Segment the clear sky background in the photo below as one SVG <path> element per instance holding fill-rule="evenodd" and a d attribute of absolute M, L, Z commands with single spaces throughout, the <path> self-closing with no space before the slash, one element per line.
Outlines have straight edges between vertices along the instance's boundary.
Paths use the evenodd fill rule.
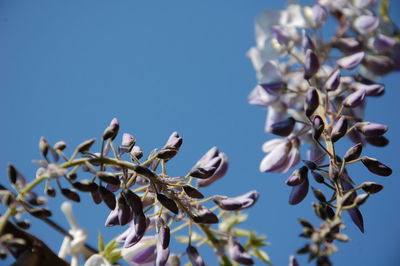
<path fill-rule="evenodd" d="M 45 136 L 51 144 L 64 139 L 69 145 L 68 153 L 80 142 L 93 137 L 100 138 L 103 131 L 113 117 L 119 117 L 122 132 L 132 133 L 146 153 L 155 147 L 161 147 L 172 131 L 177 130 L 185 140 L 179 156 L 171 162 L 171 173 L 178 175 L 186 173 L 204 152 L 215 145 L 228 154 L 231 163 L 227 177 L 205 190 L 206 195 L 221 194 L 234 196 L 255 188 L 262 194 L 258 204 L 247 212 L 251 215 L 246 227 L 267 235 L 272 244 L 265 249 L 270 255 L 274 265 L 286 265 L 290 255 L 306 242 L 297 236 L 302 232 L 296 217 L 305 217 L 317 223 L 310 205 L 315 199 L 310 194 L 299 206 L 289 206 L 287 202 L 290 188 L 283 184 L 288 175 L 258 173 L 258 165 L 264 155 L 259 147 L 270 137 L 263 132 L 266 110 L 247 104 L 247 95 L 256 83 L 255 74 L 245 54 L 248 48 L 254 44 L 254 19 L 266 8 L 284 8 L 284 1 L 210 1 L 107 1 L 103 0 L 69 1 L 39 0 L 32 1 L 2 0 L 0 5 L 0 119 L 2 126 L 0 132 L 0 162 L 3 184 L 6 180 L 6 164 L 11 161 L 29 178 L 33 178 L 36 168 L 30 160 L 39 158 L 37 144 L 40 136 Z M 387 91 L 383 97 L 369 100 L 366 115 L 367 120 L 391 125 L 387 135 L 391 142 L 390 146 L 382 149 L 367 147 L 364 154 L 381 159 L 395 170 L 390 178 L 375 176 L 362 167 L 349 167 L 350 174 L 357 182 L 368 181 L 381 182 L 385 187 L 384 191 L 371 197 L 362 210 L 365 221 L 365 234 L 360 233 L 345 214 L 346 231 L 353 241 L 339 246 L 340 251 L 332 257 L 335 265 L 400 265 L 400 217 L 398 204 L 400 183 L 399 176 L 399 72 L 383 78 Z M 103 205 L 94 207 L 89 197 L 83 197 L 81 205 L 74 204 L 81 225 L 90 231 L 90 244 L 96 245 L 97 230 L 103 230 L 108 241 L 124 228 L 105 229 L 103 225 L 109 210 Z M 46 243 L 58 252 L 62 237 L 42 222 L 34 222 L 32 233 L 41 235 Z M 50 204 L 55 211 L 55 218 L 61 225 L 68 226 L 58 210 L 62 197 Z M 201 248 L 209 265 L 216 265 L 207 248 Z M 393 1 L 392 14 L 399 15 L 400 7 L 398 1 Z M 351 144 L 346 141 L 338 151 L 344 152 Z M 305 264 L 305 258 L 300 257 L 301 264 Z"/>

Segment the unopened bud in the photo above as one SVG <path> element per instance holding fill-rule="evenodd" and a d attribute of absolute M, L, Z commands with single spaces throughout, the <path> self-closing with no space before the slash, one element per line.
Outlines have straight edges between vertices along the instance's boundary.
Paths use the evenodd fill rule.
<path fill-rule="evenodd" d="M 331 134 L 331 138 L 332 142 L 336 142 L 346 134 L 348 126 L 347 120 L 346 120 L 343 115 L 342 117 L 340 117 L 338 121 L 336 121 L 333 127 Z"/>
<path fill-rule="evenodd" d="M 313 51 L 310 49 L 309 48 L 306 52 L 304 66 L 304 79 L 308 80 L 309 79 L 315 75 L 318 72 L 320 65 L 318 58 L 314 51 Z"/>

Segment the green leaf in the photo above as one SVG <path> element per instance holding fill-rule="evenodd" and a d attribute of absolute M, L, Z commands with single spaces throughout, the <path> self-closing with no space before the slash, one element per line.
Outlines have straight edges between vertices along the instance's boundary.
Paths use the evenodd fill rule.
<path fill-rule="evenodd" d="M 98 233 L 98 247 L 100 254 L 104 249 L 104 242 L 103 237 L 100 231 Z"/>
<path fill-rule="evenodd" d="M 246 242 L 245 247 L 246 249 L 253 248 L 262 247 L 268 245 L 268 244 L 269 243 L 265 242 L 266 236 L 264 235 L 257 236 L 256 234 L 257 233 L 253 231 L 249 233 L 247 244 Z"/>
<path fill-rule="evenodd" d="M 247 220 L 248 216 L 247 214 L 236 212 L 238 213 L 230 213 L 223 216 L 224 219 L 223 220 L 219 225 L 219 229 L 222 231 L 227 232 L 233 227 L 238 224 L 242 223 Z"/>
<path fill-rule="evenodd" d="M 116 249 L 112 251 L 107 258 L 108 261 L 112 264 L 113 264 L 118 261 L 118 260 L 122 258 L 121 251 L 120 249 Z"/>
<path fill-rule="evenodd" d="M 270 262 L 270 258 L 268 254 L 262 250 L 257 249 L 253 249 L 255 250 L 252 250 L 253 255 L 265 263 L 265 264 L 272 265 L 271 260 Z"/>
<path fill-rule="evenodd" d="M 119 246 L 119 242 L 118 244 L 115 240 L 113 240 L 109 242 L 104 249 L 103 254 L 103 256 L 108 256 L 113 250 Z"/>
<path fill-rule="evenodd" d="M 242 229 L 236 228 L 234 230 L 234 234 L 239 237 L 248 237 L 251 233 L 250 231 Z"/>

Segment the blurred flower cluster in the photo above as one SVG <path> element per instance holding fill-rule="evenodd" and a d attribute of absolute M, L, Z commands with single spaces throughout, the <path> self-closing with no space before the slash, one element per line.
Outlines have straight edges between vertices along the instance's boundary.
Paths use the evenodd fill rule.
<path fill-rule="evenodd" d="M 64 153 L 67 145 L 63 140 L 51 146 L 44 137 L 40 138 L 39 147 L 43 159 L 34 161 L 39 167 L 36 173 L 36 179 L 29 183 L 12 164 L 8 166 L 9 183 L 15 192 L 2 186 L 0 192 L 1 200 L 8 208 L 0 221 L 0 233 L 4 235 L 9 218 L 23 229 L 29 228 L 29 222 L 20 219 L 24 213 L 28 213 L 50 224 L 65 235 L 59 254 L 60 258 L 64 259 L 71 255 L 71 265 L 78 265 L 80 253 L 85 258 L 86 266 L 97 265 L 110 265 L 123 258 L 131 265 L 179 265 L 184 256 L 194 265 L 204 265 L 207 260 L 200 255 L 198 248 L 204 244 L 211 246 L 221 264 L 232 265 L 239 263 L 246 265 L 254 265 L 254 257 L 269 264 L 269 256 L 260 248 L 266 245 L 265 237 L 237 227 L 248 218 L 242 211 L 253 206 L 259 198 L 259 193 L 254 190 L 236 197 L 216 195 L 205 198 L 200 189 L 213 183 L 226 175 L 228 168 L 228 157 L 214 146 L 208 151 L 182 176 L 169 176 L 167 166 L 180 150 L 183 140 L 176 131 L 172 133 L 162 148 L 152 150 L 146 158 L 140 147 L 136 145 L 136 137 L 124 132 L 120 145 L 116 145 L 119 131 L 119 121 L 114 118 L 103 133 L 99 152 L 93 152 L 95 139 L 88 140 L 78 145 L 70 157 Z M 71 226 L 69 231 L 63 230 L 49 218 L 53 212 L 44 206 L 50 197 L 54 197 L 60 192 L 66 199 L 79 203 L 81 193 L 89 193 L 95 205 L 103 203 L 110 209 L 109 217 L 104 217 L 105 227 L 116 226 L 121 227 L 121 234 L 105 245 L 101 235 L 99 235 L 98 251 L 86 245 L 87 232 L 79 227 L 73 215 L 71 203 L 63 203 L 62 208 Z M 15 237 L 14 242 L 8 238 L 1 242 L 2 252 L 9 251 L 14 255 L 12 246 L 9 242 L 20 244 Z M 170 243 L 173 238 L 187 246 L 185 250 L 172 252 Z M 45 196 L 40 196 L 32 190 L 43 183 Z M 188 234 L 175 235 L 186 228 Z"/>
<path fill-rule="evenodd" d="M 294 170 L 285 183 L 293 188 L 289 198 L 289 204 L 298 204 L 304 199 L 308 192 L 310 184 L 309 175 L 313 176 L 315 183 L 334 194 L 328 199 L 320 189 L 311 187 L 318 202 L 314 206 L 315 214 L 324 221 L 319 229 L 315 228 L 304 219 L 300 221 L 305 231 L 302 236 L 312 241 L 298 253 L 306 253 L 320 265 L 330 265 L 329 256 L 336 251 L 333 240 L 345 241 L 349 238 L 339 232 L 343 227 L 341 217 L 342 211 L 346 210 L 360 230 L 364 231 L 362 215 L 358 207 L 365 202 L 370 195 L 379 191 L 384 187 L 378 183 L 366 182 L 356 185 L 345 168 L 352 163 L 362 162 L 370 172 L 386 177 L 393 172 L 388 166 L 373 158 L 366 156 L 361 156 L 363 147 L 368 144 L 379 147 L 385 147 L 390 141 L 384 136 L 389 127 L 378 122 L 365 120 L 366 99 L 382 96 L 386 87 L 378 82 L 379 78 L 400 68 L 400 32 L 389 16 L 389 1 L 365 0 L 320 0 L 311 6 L 290 3 L 283 11 L 267 10 L 257 18 L 255 28 L 256 46 L 250 48 L 247 54 L 256 72 L 258 84 L 251 92 L 248 98 L 250 104 L 261 106 L 267 109 L 265 132 L 278 136 L 262 144 L 262 150 L 267 154 L 261 161 L 259 168 L 261 172 L 272 172 L 285 173 L 297 165 L 303 158 L 304 166 Z M 354 144 L 344 155 L 337 155 L 335 147 L 346 135 Z M 364 190 L 364 194 L 357 195 L 357 191 Z M 302 156 L 300 150 L 306 150 L 306 154 Z"/>

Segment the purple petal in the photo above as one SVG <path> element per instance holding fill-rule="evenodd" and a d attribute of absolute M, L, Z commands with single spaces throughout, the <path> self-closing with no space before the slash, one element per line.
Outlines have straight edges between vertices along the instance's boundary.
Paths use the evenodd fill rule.
<path fill-rule="evenodd" d="M 380 76 L 382 76 L 388 74 L 392 71 L 395 70 L 395 61 L 391 58 L 387 56 L 381 55 L 369 55 L 367 56 L 366 56 L 363 62 L 363 65 L 370 71 L 374 74 Z"/>
<path fill-rule="evenodd" d="M 346 69 L 347 70 L 351 70 L 358 66 L 361 62 L 364 57 L 364 52 L 360 52 L 347 56 L 343 57 L 337 60 L 337 64 L 342 68 Z"/>
<path fill-rule="evenodd" d="M 224 153 L 219 153 L 218 157 L 221 158 L 221 162 L 217 168 L 212 176 L 207 179 L 203 180 L 199 180 L 198 183 L 199 186 L 202 187 L 206 186 L 220 179 L 225 176 L 228 170 L 229 164 L 228 158 L 226 154 Z"/>
<path fill-rule="evenodd" d="M 112 226 L 119 225 L 118 214 L 118 210 L 116 207 L 115 209 L 111 211 L 106 220 L 105 225 L 106 226 Z"/>
<path fill-rule="evenodd" d="M 291 142 L 287 140 L 287 141 L 279 145 L 262 160 L 259 168 L 261 172 L 271 172 L 275 171 L 283 166 L 286 161 L 287 160 L 289 151 L 291 147 Z"/>
<path fill-rule="evenodd" d="M 392 49 L 396 43 L 396 40 L 393 38 L 382 34 L 378 34 L 374 39 L 372 44 L 375 50 L 379 52 L 383 52 L 388 51 Z"/>
<path fill-rule="evenodd" d="M 285 29 L 279 26 L 272 26 L 271 29 L 273 35 L 276 40 L 277 40 L 280 45 L 285 46 L 291 41 L 291 37 L 289 33 L 285 31 Z"/>
<path fill-rule="evenodd" d="M 130 261 L 132 263 L 135 265 L 141 265 L 147 263 L 148 263 L 154 260 L 156 256 L 155 251 L 156 251 L 156 247 L 155 245 L 152 245 L 148 246 L 144 246 L 139 252 L 134 255 Z"/>
<path fill-rule="evenodd" d="M 354 26 L 355 28 L 360 34 L 365 35 L 366 35 L 374 31 L 378 28 L 379 24 L 379 18 L 369 15 L 363 15 L 358 17 L 357 17 L 354 22 Z"/>
<path fill-rule="evenodd" d="M 366 93 L 365 89 L 360 89 L 350 94 L 343 100 L 342 104 L 346 107 L 351 107 L 351 108 L 359 106 L 363 101 L 365 97 Z"/>
<path fill-rule="evenodd" d="M 295 205 L 301 202 L 306 196 L 308 192 L 309 182 L 307 178 L 304 182 L 297 186 L 295 186 L 293 187 L 289 197 L 289 204 L 294 205 Z"/>
<path fill-rule="evenodd" d="M 328 13 L 325 7 L 319 4 L 317 4 L 312 7 L 312 19 L 315 24 L 315 25 L 319 26 L 325 22 L 328 16 Z"/>
<path fill-rule="evenodd" d="M 326 89 L 329 91 L 335 90 L 339 87 L 340 83 L 341 75 L 340 70 L 336 70 L 333 74 L 331 74 L 329 78 L 327 80 L 325 84 Z"/>
<path fill-rule="evenodd" d="M 321 164 L 324 161 L 326 153 L 320 147 L 316 145 L 311 145 L 309 149 L 307 151 L 307 160 L 314 162 L 317 164 Z"/>
<path fill-rule="evenodd" d="M 348 212 L 353 222 L 359 229 L 363 234 L 364 232 L 364 228 L 363 217 L 361 213 L 358 208 L 353 208 L 349 210 L 348 211 Z"/>
<path fill-rule="evenodd" d="M 187 253 L 190 261 L 193 266 L 205 266 L 204 260 L 203 259 L 198 252 L 196 248 L 190 245 L 189 245 L 186 250 Z"/>
<path fill-rule="evenodd" d="M 346 54 L 352 54 L 361 51 L 363 47 L 362 43 L 356 39 L 352 37 L 347 37 L 345 38 L 340 38 L 336 40 L 333 44 L 333 48 L 334 47 L 338 49 L 342 52 Z"/>
<path fill-rule="evenodd" d="M 254 263 L 253 259 L 251 257 L 246 251 L 241 244 L 236 241 L 235 239 L 231 238 L 230 237 L 229 244 L 229 249 L 228 249 L 230 257 L 235 261 L 241 264 L 246 265 L 253 265 Z"/>
<path fill-rule="evenodd" d="M 164 249 L 161 244 L 157 243 L 157 253 L 155 265 L 158 266 L 162 266 L 166 265 L 167 262 L 170 254 L 170 250 L 169 247 L 168 247 Z"/>
<path fill-rule="evenodd" d="M 308 80 L 309 79 L 315 75 L 318 72 L 320 65 L 317 55 L 310 49 L 309 48 L 306 52 L 304 66 L 304 78 Z"/>
<path fill-rule="evenodd" d="M 279 168 L 278 172 L 283 173 L 285 173 L 289 171 L 289 170 L 300 162 L 300 152 L 298 148 L 298 147 L 293 145 L 293 146 L 288 155 L 287 159 L 280 169 Z"/>

